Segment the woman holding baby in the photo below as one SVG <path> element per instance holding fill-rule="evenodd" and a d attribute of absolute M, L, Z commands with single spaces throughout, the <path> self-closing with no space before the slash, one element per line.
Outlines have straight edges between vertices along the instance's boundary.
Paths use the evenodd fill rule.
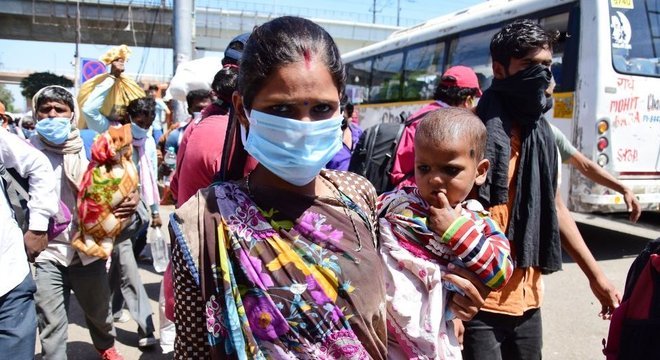
<path fill-rule="evenodd" d="M 170 222 L 173 245 L 176 338 L 174 358 L 387 359 L 386 298 L 384 271 L 378 248 L 375 190 L 366 179 L 351 173 L 322 169 L 342 146 L 340 102 L 345 82 L 344 67 L 334 41 L 326 31 L 311 21 L 296 17 L 280 17 L 255 28 L 246 44 L 240 66 L 238 90 L 233 97 L 238 138 L 237 151 L 246 151 L 260 163 L 245 177 L 215 184 L 199 192 L 176 211 Z M 446 279 L 456 284 L 466 295 L 454 296 L 449 308 L 462 318 L 470 318 L 484 301 L 478 290 L 479 280 L 458 269 L 460 276 L 450 275 Z M 239 169 L 245 164 L 231 163 Z"/>

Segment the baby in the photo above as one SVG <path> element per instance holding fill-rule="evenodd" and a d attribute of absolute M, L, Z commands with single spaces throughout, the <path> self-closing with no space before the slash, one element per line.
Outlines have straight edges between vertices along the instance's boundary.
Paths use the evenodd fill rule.
<path fill-rule="evenodd" d="M 378 207 L 381 241 L 381 253 L 386 265 L 388 346 L 389 358 L 394 359 L 461 359 L 461 351 L 446 307 L 450 288 L 448 283 L 443 284 L 442 276 L 450 262 L 471 270 L 491 289 L 501 288 L 508 280 L 513 270 L 509 242 L 476 200 L 465 201 L 474 186 L 484 184 L 490 162 L 484 158 L 487 133 L 480 119 L 468 110 L 456 108 L 445 108 L 429 113 L 419 124 L 414 141 L 416 187 L 407 187 L 379 196 Z"/>
<path fill-rule="evenodd" d="M 138 179 L 137 169 L 132 161 L 132 140 L 130 123 L 122 126 L 112 126 L 96 138 L 91 149 L 92 159 L 81 183 L 78 198 L 79 221 L 83 232 L 71 243 L 73 247 L 91 257 L 107 258 L 112 250 L 114 238 L 120 233 L 127 223 L 114 216 L 112 210 L 129 194 L 137 189 Z"/>

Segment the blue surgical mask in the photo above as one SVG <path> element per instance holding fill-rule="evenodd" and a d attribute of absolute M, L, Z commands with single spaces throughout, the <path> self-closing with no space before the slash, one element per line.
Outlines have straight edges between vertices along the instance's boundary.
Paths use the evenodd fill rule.
<path fill-rule="evenodd" d="M 59 117 L 55 117 L 53 118 L 49 118 L 38 121 L 35 127 L 37 133 L 43 138 L 52 144 L 59 145 L 63 144 L 68 138 L 71 131 L 71 118 Z"/>
<path fill-rule="evenodd" d="M 132 137 L 137 140 L 141 139 L 146 137 L 148 133 L 148 129 L 145 129 L 141 127 L 134 123 L 131 123 L 131 127 Z"/>
<path fill-rule="evenodd" d="M 193 120 L 195 124 L 198 124 L 202 119 L 202 113 L 200 112 L 194 112 L 193 115 Z"/>
<path fill-rule="evenodd" d="M 342 147 L 341 129 L 342 115 L 330 119 L 308 122 L 276 116 L 253 110 L 248 115 L 250 124 L 249 135 L 245 134 L 246 130 L 241 125 L 241 136 L 246 151 L 270 171 L 287 182 L 297 186 L 302 186 L 310 183 L 327 163 Z"/>
<path fill-rule="evenodd" d="M 33 136 L 36 132 L 36 130 L 34 129 L 30 129 L 22 128 L 22 131 L 26 139 L 28 139 Z"/>

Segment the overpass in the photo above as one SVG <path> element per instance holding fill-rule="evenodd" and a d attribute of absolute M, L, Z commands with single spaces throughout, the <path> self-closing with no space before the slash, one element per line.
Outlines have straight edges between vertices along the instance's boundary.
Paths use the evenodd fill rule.
<path fill-rule="evenodd" d="M 36 0 L 3 0 L 0 9 L 0 38 L 19 40 L 27 40 L 76 43 L 78 12 L 79 8 L 80 34 L 80 43 L 97 44 L 126 44 L 130 46 L 165 48 L 172 48 L 172 12 L 171 1 L 162 0 L 160 5 L 154 5 L 154 1 L 139 0 Z M 195 10 L 194 49 L 211 51 L 223 51 L 226 44 L 236 35 L 250 31 L 255 26 L 283 14 L 263 11 L 240 11 L 198 6 Z M 325 28 L 334 38 L 341 52 L 347 52 L 384 39 L 400 27 L 348 21 L 338 21 L 309 17 Z"/>
<path fill-rule="evenodd" d="M 21 71 L 0 71 L 0 83 L 5 84 L 9 84 L 16 85 L 20 84 L 21 80 L 28 76 L 33 72 Z M 165 83 L 169 81 L 169 78 L 165 78 L 164 76 L 147 74 L 139 74 L 139 83 L 146 84 L 152 84 Z M 126 75 L 134 79 L 138 78 L 138 74 L 128 73 L 127 71 Z M 62 75 L 72 81 L 75 79 L 69 74 L 64 74 Z"/>

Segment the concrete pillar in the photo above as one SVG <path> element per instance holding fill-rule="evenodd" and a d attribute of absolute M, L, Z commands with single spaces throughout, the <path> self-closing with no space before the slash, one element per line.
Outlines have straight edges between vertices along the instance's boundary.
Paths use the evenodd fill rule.
<path fill-rule="evenodd" d="M 176 74 L 176 69 L 180 63 L 191 60 L 193 56 L 194 26 L 194 7 L 193 0 L 173 0 L 173 21 L 172 25 L 173 47 L 173 74 Z M 188 115 L 185 110 L 185 102 L 176 101 L 173 116 L 175 121 L 186 119 Z"/>
<path fill-rule="evenodd" d="M 174 74 L 178 65 L 183 62 L 191 60 L 193 52 L 193 36 L 195 23 L 193 23 L 194 15 L 194 11 L 193 0 L 173 0 L 173 22 L 172 26 L 173 46 L 173 60 Z"/>

